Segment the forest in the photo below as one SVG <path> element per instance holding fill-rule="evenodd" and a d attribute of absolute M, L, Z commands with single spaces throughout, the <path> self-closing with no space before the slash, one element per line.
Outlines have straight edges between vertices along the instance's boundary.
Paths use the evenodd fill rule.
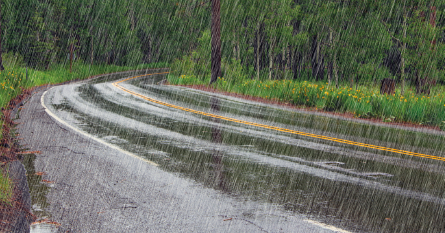
<path fill-rule="evenodd" d="M 358 117 L 371 117 L 399 121 L 445 126 L 444 106 L 442 92 L 445 79 L 445 2 L 430 0 L 261 0 L 220 0 L 222 68 L 221 76 L 216 87 L 228 91 L 274 99 L 330 111 L 347 111 Z M 212 1 L 206 0 L 23 0 L 1 0 L 1 47 L 6 66 L 12 62 L 14 66 L 25 67 L 46 72 L 68 64 L 72 61 L 85 66 L 100 65 L 132 66 L 163 62 L 171 68 L 170 84 L 209 84 L 211 69 L 211 26 Z M 378 88 L 384 79 L 394 80 L 396 88 L 386 96 L 381 96 Z M 435 110 L 430 112 L 425 109 L 426 104 Z"/>
<path fill-rule="evenodd" d="M 444 84 L 445 45 L 445 2 L 439 1 L 405 0 L 382 1 L 360 0 L 341 1 L 301 0 L 266 0 L 262 1 L 244 0 L 221 0 L 221 18 L 222 56 L 226 66 L 240 68 L 243 74 L 253 78 L 281 79 L 285 78 L 356 82 L 387 78 L 394 78 L 399 81 L 429 78 Z M 20 55 L 27 66 L 39 69 L 50 69 L 51 65 L 66 62 L 72 48 L 75 58 L 87 63 L 99 63 L 123 65 L 156 62 L 171 62 L 177 59 L 194 63 L 194 74 L 205 77 L 209 71 L 211 1 L 185 0 L 149 0 L 145 1 L 127 0 L 20 0 L 2 0 L 2 48 L 4 53 L 12 53 Z"/>

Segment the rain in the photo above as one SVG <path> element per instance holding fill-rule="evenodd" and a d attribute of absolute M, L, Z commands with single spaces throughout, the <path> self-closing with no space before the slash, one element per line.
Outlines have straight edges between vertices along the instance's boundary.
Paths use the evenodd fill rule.
<path fill-rule="evenodd" d="M 445 3 L 438 1 L 406 1 L 236 0 L 118 0 L 0 0 L 0 103 L 1 107 L 0 166 L 0 232 L 332 232 L 443 232 L 445 213 Z"/>

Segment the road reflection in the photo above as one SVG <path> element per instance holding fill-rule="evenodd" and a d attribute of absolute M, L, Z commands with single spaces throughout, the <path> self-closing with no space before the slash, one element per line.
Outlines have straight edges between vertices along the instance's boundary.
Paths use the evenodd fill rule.
<path fill-rule="evenodd" d="M 224 167 L 223 160 L 224 154 L 217 148 L 213 148 L 212 153 L 212 157 L 214 165 L 214 181 L 215 186 L 226 192 L 230 191 L 227 189 L 226 182 L 224 172 Z M 220 126 L 220 119 L 216 118 L 212 119 L 215 124 L 213 124 L 211 129 L 212 133 L 212 142 L 217 145 L 221 145 L 222 141 L 222 136 Z M 220 111 L 220 104 L 218 98 L 212 96 L 210 100 L 211 112 L 214 114 L 218 114 Z"/>

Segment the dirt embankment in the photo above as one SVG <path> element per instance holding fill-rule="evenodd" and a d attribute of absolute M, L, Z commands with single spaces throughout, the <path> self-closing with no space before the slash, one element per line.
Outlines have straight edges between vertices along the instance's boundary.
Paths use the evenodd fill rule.
<path fill-rule="evenodd" d="M 10 179 L 13 183 L 13 193 L 10 202 L 12 203 L 0 203 L 0 232 L 24 232 L 29 231 L 29 226 L 36 218 L 31 212 L 31 201 L 26 176 L 26 171 L 20 160 L 21 158 L 19 145 L 17 141 L 19 136 L 14 133 L 14 126 L 17 125 L 13 122 L 13 118 L 21 106 L 23 101 L 30 95 L 33 89 L 23 90 L 22 94 L 10 101 L 7 107 L 1 109 L 2 114 L 1 117 L 3 122 L 2 129 L 2 138 L 0 141 L 0 172 L 7 173 Z"/>

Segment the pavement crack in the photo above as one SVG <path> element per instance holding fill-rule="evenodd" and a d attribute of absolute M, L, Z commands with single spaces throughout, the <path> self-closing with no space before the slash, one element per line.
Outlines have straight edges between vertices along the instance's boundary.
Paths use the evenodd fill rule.
<path fill-rule="evenodd" d="M 45 146 L 44 149 L 57 148 L 62 149 L 63 151 L 63 149 L 71 152 L 75 154 L 86 154 L 83 152 L 78 152 L 71 149 L 65 146 Z"/>
<path fill-rule="evenodd" d="M 246 219 L 241 218 L 233 217 L 233 219 L 237 219 L 243 221 L 244 221 L 258 228 L 260 231 L 268 233 L 269 232 L 265 230 L 265 229 L 251 221 Z"/>
<path fill-rule="evenodd" d="M 138 206 L 137 202 L 133 201 L 126 198 L 120 198 L 122 199 L 118 200 L 112 204 L 111 209 L 134 209 L 138 208 Z"/>
<path fill-rule="evenodd" d="M 226 218 L 222 221 L 235 220 L 240 220 L 248 223 L 258 228 L 260 231 L 268 233 L 269 232 L 260 226 L 249 220 L 241 218 L 235 217 L 230 217 L 226 215 L 220 215 L 218 216 Z"/>

